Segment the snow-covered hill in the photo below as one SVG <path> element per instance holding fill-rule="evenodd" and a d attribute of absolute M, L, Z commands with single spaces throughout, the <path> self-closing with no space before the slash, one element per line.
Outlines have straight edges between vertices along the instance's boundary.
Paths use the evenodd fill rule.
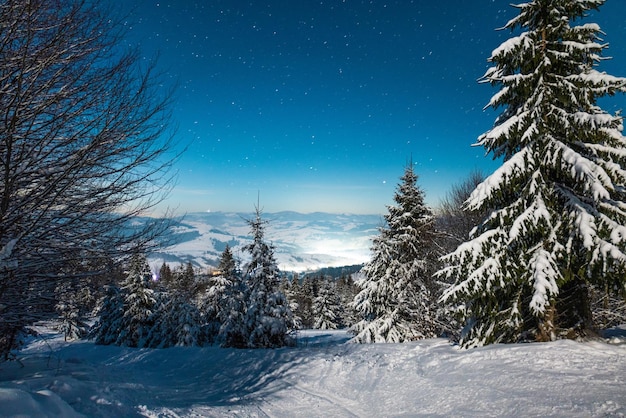
<path fill-rule="evenodd" d="M 413 343 L 361 345 L 348 343 L 345 331 L 306 331 L 301 334 L 299 348 L 246 350 L 207 348 L 136 349 L 95 345 L 90 342 L 65 343 L 60 336 L 48 335 L 47 341 L 33 341 L 19 356 L 20 362 L 0 363 L 0 416 L 75 417 L 368 417 L 420 416 L 471 417 L 516 416 L 602 417 L 626 415 L 626 329 L 617 329 L 604 341 L 497 345 L 465 351 L 440 338 Z"/>
<path fill-rule="evenodd" d="M 275 254 L 281 270 L 288 271 L 314 270 L 319 268 L 359 264 L 368 261 L 372 237 L 377 234 L 382 218 L 377 215 L 360 215 L 319 213 L 303 214 L 294 212 L 265 213 L 262 218 L 268 221 L 265 239 L 276 247 Z M 167 239 L 175 244 L 149 256 L 151 264 L 156 270 L 164 261 L 174 265 L 188 261 L 199 267 L 216 266 L 226 244 L 231 245 L 234 255 L 246 262 L 246 254 L 240 249 L 250 241 L 250 229 L 245 220 L 253 218 L 253 214 L 211 212 L 209 213 L 192 213 L 176 221 Z"/>

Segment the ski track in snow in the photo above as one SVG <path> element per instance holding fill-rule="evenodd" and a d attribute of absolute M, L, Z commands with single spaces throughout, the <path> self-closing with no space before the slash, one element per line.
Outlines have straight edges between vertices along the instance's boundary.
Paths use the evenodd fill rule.
<path fill-rule="evenodd" d="M 0 416 L 95 417 L 304 417 L 463 416 L 471 417 L 524 416 L 602 417 L 626 415 L 626 328 L 615 331 L 609 341 L 574 342 L 570 341 L 536 344 L 497 345 L 462 351 L 441 338 L 405 344 L 348 344 L 345 331 L 305 331 L 300 334 L 299 347 L 270 350 L 241 350 L 216 348 L 175 348 L 156 350 L 94 345 L 88 341 L 65 343 L 58 335 L 49 333 L 47 341 L 34 340 L 19 355 L 20 362 L 0 363 Z"/>

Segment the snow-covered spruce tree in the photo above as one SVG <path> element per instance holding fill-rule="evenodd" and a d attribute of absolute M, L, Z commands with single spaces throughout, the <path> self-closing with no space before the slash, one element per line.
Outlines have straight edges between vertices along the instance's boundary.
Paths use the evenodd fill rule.
<path fill-rule="evenodd" d="M 218 336 L 218 340 L 221 347 L 245 348 L 248 346 L 248 342 L 246 324 L 246 302 L 247 288 L 241 275 L 237 272 L 231 279 L 225 288 L 224 297 L 221 308 L 219 312 L 219 319 L 221 323 Z"/>
<path fill-rule="evenodd" d="M 342 313 L 341 322 L 346 326 L 351 326 L 358 321 L 357 313 L 353 306 L 352 302 L 359 291 L 359 289 L 354 280 L 351 274 L 344 274 L 335 282 L 335 288 L 339 296 L 341 305 L 343 309 Z"/>
<path fill-rule="evenodd" d="M 115 343 L 120 332 L 124 315 L 124 298 L 118 287 L 110 285 L 105 287 L 105 295 L 102 299 L 96 311 L 98 318 L 94 325 L 89 332 L 88 337 L 94 339 L 96 344 L 105 345 L 109 345 Z"/>
<path fill-rule="evenodd" d="M 286 277 L 288 276 L 283 277 L 279 286 L 279 290 L 285 295 L 291 312 L 295 329 L 298 330 L 302 328 L 301 308 L 300 307 L 297 296 L 300 288 L 298 273 L 294 273 L 292 278 Z"/>
<path fill-rule="evenodd" d="M 124 302 L 124 311 L 119 330 L 120 331 L 114 344 L 132 347 L 142 347 L 146 346 L 148 337 L 154 324 L 155 317 L 154 313 L 158 310 L 157 301 L 154 292 L 150 287 L 150 283 L 152 278 L 152 273 L 144 255 L 135 255 L 131 261 L 130 268 L 127 276 L 121 285 L 121 290 Z"/>
<path fill-rule="evenodd" d="M 204 329 L 209 343 L 213 343 L 217 337 L 223 321 L 226 316 L 224 310 L 228 307 L 227 294 L 229 289 L 236 280 L 237 268 L 237 264 L 229 245 L 228 244 L 222 253 L 216 274 L 209 278 L 207 287 L 200 304 L 200 309 L 203 317 Z"/>
<path fill-rule="evenodd" d="M 433 241 L 434 237 L 434 221 L 431 211 L 425 204 L 422 190 L 416 185 L 417 177 L 411 164 L 406 167 L 394 198 L 397 205 L 388 207 L 388 212 L 385 216 L 386 225 L 380 228 L 380 234 L 373 240 L 372 259 L 361 269 L 364 277 L 357 282 L 361 290 L 354 298 L 353 305 L 362 319 L 350 328 L 355 335 L 352 341 L 361 343 L 382 342 L 400 342 L 436 336 L 438 328 L 433 313 L 433 301 L 436 297 L 432 276 L 437 259 L 434 253 Z"/>
<path fill-rule="evenodd" d="M 165 287 L 170 287 L 173 281 L 174 274 L 171 269 L 169 265 L 167 263 L 163 262 L 162 266 L 160 267 L 158 276 L 159 280 L 159 284 L 160 283 Z"/>
<path fill-rule="evenodd" d="M 166 348 L 174 346 L 203 346 L 208 342 L 204 332 L 200 311 L 197 306 L 182 293 L 170 292 L 154 292 L 155 301 L 154 310 L 150 321 L 148 321 L 150 327 L 145 338 L 143 340 L 142 347 L 157 348 Z"/>
<path fill-rule="evenodd" d="M 180 302 L 187 303 L 183 298 L 178 298 L 170 292 L 165 290 L 154 291 L 153 295 L 155 301 L 151 319 L 149 322 L 149 328 L 141 346 L 144 348 L 167 348 L 177 345 L 177 331 L 179 320 L 176 311 Z"/>
<path fill-rule="evenodd" d="M 251 255 L 251 260 L 244 268 L 244 278 L 247 288 L 246 309 L 245 322 L 248 347 L 253 348 L 260 348 L 281 347 L 292 343 L 291 334 L 294 328 L 294 321 L 285 296 L 279 289 L 280 278 L 277 263 L 274 257 L 274 248 L 265 242 L 264 235 L 266 221 L 261 219 L 261 212 L 257 206 L 255 218 L 247 221 L 250 226 L 253 238 L 253 242 L 243 248 Z"/>
<path fill-rule="evenodd" d="M 608 114 L 596 105 L 598 97 L 626 91 L 626 80 L 595 71 L 605 47 L 599 38 L 600 30 L 597 24 L 579 22 L 589 10 L 598 8 L 605 0 L 534 0 L 516 6 L 521 13 L 504 26 L 512 31 L 521 28 L 522 33 L 506 41 L 491 54 L 492 65 L 482 80 L 500 88 L 487 106 L 503 109 L 493 128 L 478 139 L 490 154 L 504 159 L 504 164 L 476 188 L 466 203 L 469 209 L 492 209 L 489 216 L 474 230 L 470 239 L 444 258 L 447 266 L 438 273 L 440 277 L 452 280 L 454 284 L 444 292 L 442 299 L 455 305 L 466 324 L 460 343 L 466 348 L 492 343 L 585 336 L 592 327 L 587 285 L 609 283 L 624 288 L 626 257 L 626 194 L 626 152 L 621 117 Z"/>
<path fill-rule="evenodd" d="M 175 346 L 205 346 L 209 341 L 204 328 L 202 326 L 202 316 L 200 311 L 196 304 L 191 301 L 183 299 L 181 294 L 178 298 L 174 298 L 174 308 L 170 313 L 173 318 L 177 319 L 174 333 L 176 341 Z"/>
<path fill-rule="evenodd" d="M 312 275 L 307 275 L 303 278 L 302 282 L 294 286 L 293 293 L 294 302 L 297 306 L 297 314 L 302 328 L 308 329 L 314 327 L 314 321 L 312 307 L 313 302 L 319 290 L 319 278 Z"/>
<path fill-rule="evenodd" d="M 343 309 L 340 298 L 337 292 L 335 284 L 330 281 L 332 280 L 322 280 L 319 289 L 318 296 L 314 299 L 312 307 L 314 322 L 313 328 L 321 330 L 342 328 L 343 324 L 342 321 L 343 313 Z"/>
<path fill-rule="evenodd" d="M 166 348 L 172 346 L 202 346 L 208 344 L 208 338 L 205 332 L 201 312 L 194 302 L 190 300 L 184 293 L 169 292 L 160 294 L 160 302 L 154 316 L 153 326 L 151 330 L 148 346 L 159 348 Z"/>
<path fill-rule="evenodd" d="M 176 293 L 182 294 L 191 299 L 195 294 L 197 290 L 196 277 L 193 264 L 189 261 L 184 264 L 182 264 L 174 271 L 170 279 L 167 283 L 167 288 Z"/>

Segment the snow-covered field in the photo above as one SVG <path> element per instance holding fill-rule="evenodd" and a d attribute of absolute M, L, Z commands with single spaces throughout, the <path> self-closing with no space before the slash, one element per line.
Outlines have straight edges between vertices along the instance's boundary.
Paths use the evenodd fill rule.
<path fill-rule="evenodd" d="M 275 256 L 281 270 L 299 272 L 318 269 L 324 267 L 337 267 L 364 263 L 369 260 L 372 237 L 378 234 L 377 228 L 381 225 L 382 219 L 379 215 L 361 215 L 345 214 L 280 212 L 263 214 L 263 219 L 268 221 L 266 233 L 266 237 L 275 248 Z M 227 243 L 237 258 L 246 261 L 247 255 L 243 248 L 251 242 L 250 227 L 245 220 L 251 218 L 252 214 L 213 212 L 209 213 L 189 213 L 181 220 L 175 221 L 175 225 L 164 238 L 177 244 L 168 246 L 149 256 L 153 269 L 158 270 L 164 261 L 173 267 L 190 260 L 196 267 L 204 268 L 210 265 L 216 266 Z"/>
<path fill-rule="evenodd" d="M 0 363 L 0 416 L 65 417 L 79 416 L 100 417 L 144 416 L 149 417 L 279 417 L 498 416 L 538 416 L 597 417 L 626 415 L 626 328 L 614 330 L 605 340 L 580 343 L 569 341 L 516 345 L 498 345 L 466 351 L 461 350 L 442 339 L 403 344 L 358 345 L 345 343 L 348 337 L 344 331 L 307 331 L 301 333 L 298 347 L 270 350 L 245 350 L 209 348 L 136 349 L 95 345 L 91 342 L 66 343 L 57 335 L 48 332 L 45 340 L 34 340 L 19 355 L 20 362 Z"/>

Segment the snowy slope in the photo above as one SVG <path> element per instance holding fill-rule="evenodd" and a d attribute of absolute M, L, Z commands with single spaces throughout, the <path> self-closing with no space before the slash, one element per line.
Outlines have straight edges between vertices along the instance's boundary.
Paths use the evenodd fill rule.
<path fill-rule="evenodd" d="M 20 355 L 20 362 L 0 364 L 0 415 L 64 417 L 78 416 L 103 417 L 141 416 L 154 417 L 328 417 L 433 416 L 539 416 L 594 417 L 626 415 L 626 331 L 616 329 L 616 335 L 608 340 L 582 343 L 563 341 L 542 344 L 498 345 L 466 351 L 460 350 L 441 339 L 404 344 L 346 345 L 347 336 L 343 331 L 302 332 L 299 347 L 270 350 L 243 350 L 211 348 L 176 348 L 161 350 L 135 349 L 95 345 L 89 342 L 64 343 L 61 338 L 50 336 L 47 342 L 34 341 Z"/>
<path fill-rule="evenodd" d="M 268 221 L 265 239 L 276 247 L 275 256 L 282 271 L 296 271 L 315 270 L 321 267 L 330 267 L 366 263 L 370 255 L 371 238 L 378 233 L 377 228 L 382 221 L 379 215 L 363 215 L 316 213 L 304 214 L 294 212 L 265 213 L 262 218 Z M 213 212 L 209 213 L 192 213 L 177 221 L 166 239 L 174 243 L 149 257 L 152 266 L 156 271 L 164 261 L 174 265 L 190 260 L 196 267 L 216 266 L 219 258 L 227 243 L 232 248 L 235 256 L 245 261 L 246 254 L 240 249 L 250 242 L 250 229 L 244 220 L 252 218 L 251 214 Z"/>

